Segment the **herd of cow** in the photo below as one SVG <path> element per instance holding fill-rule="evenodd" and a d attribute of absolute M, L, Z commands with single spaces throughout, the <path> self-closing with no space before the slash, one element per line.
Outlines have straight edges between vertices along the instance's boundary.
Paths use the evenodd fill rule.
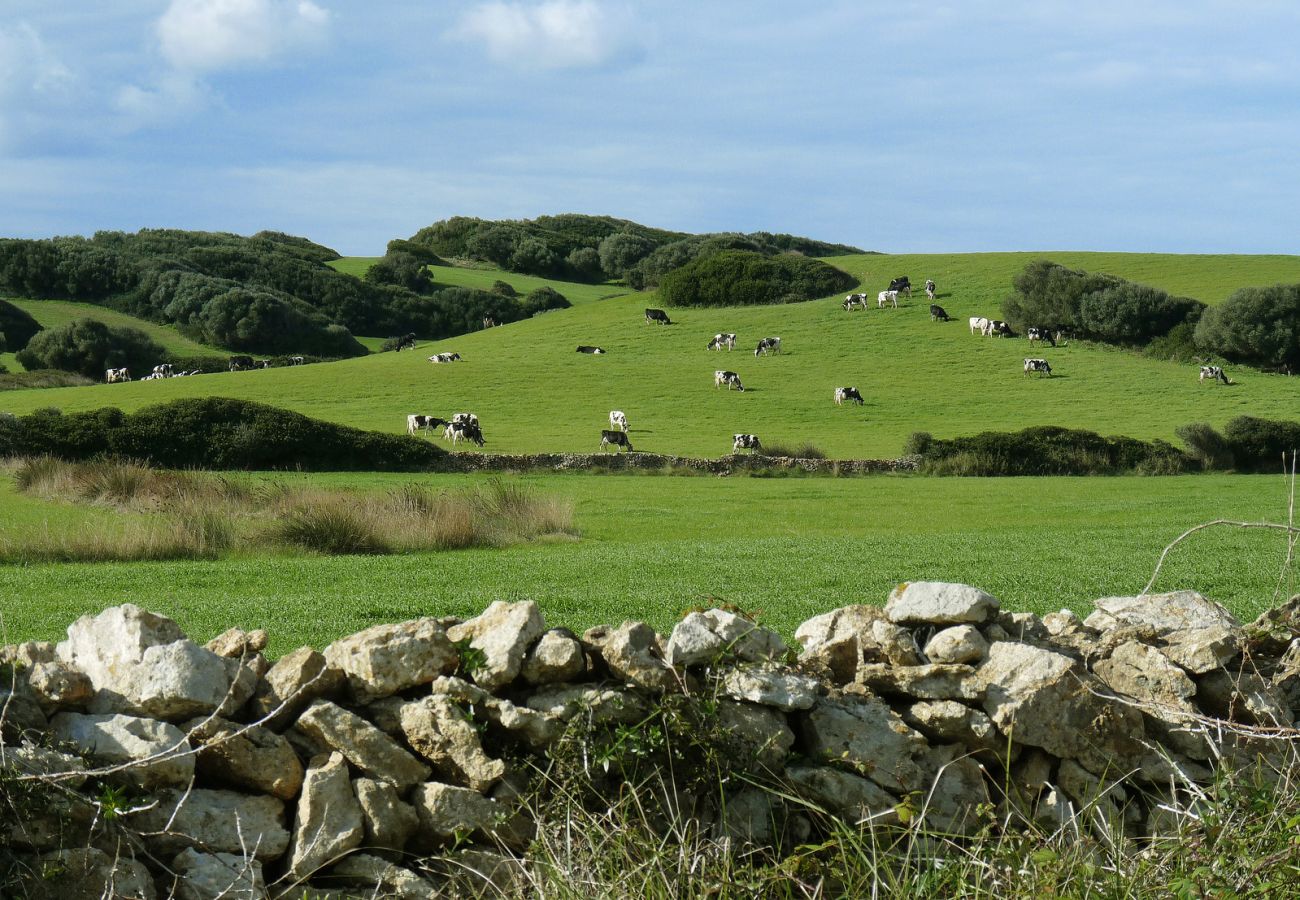
<path fill-rule="evenodd" d="M 433 431 L 442 428 L 444 438 L 452 442 L 453 446 L 461 440 L 469 440 L 481 447 L 486 443 L 482 433 L 478 417 L 472 413 L 455 413 L 449 421 L 435 416 L 419 414 L 411 414 L 407 416 L 407 434 L 414 435 L 421 430 Z"/>
<path fill-rule="evenodd" d="M 201 369 L 187 370 L 176 370 L 174 364 L 164 363 L 155 366 L 149 374 L 143 376 L 138 380 L 143 381 L 192 376 L 204 373 Z M 230 372 L 272 368 L 272 361 L 268 359 L 258 360 L 246 355 L 230 356 L 228 363 Z M 105 373 L 105 381 L 110 384 L 133 381 L 128 367 L 108 368 Z M 305 356 L 292 356 L 287 358 L 290 366 L 305 364 Z"/>

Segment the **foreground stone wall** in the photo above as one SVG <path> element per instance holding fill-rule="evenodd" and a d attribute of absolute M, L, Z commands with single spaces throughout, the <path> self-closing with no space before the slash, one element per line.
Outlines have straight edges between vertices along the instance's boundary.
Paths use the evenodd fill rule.
<path fill-rule="evenodd" d="M 1101 599 L 1085 622 L 1066 610 L 1042 617 L 1002 611 L 995 597 L 966 585 L 918 582 L 895 588 L 884 607 L 852 605 L 810 619 L 797 629 L 798 649 L 743 616 L 717 608 L 688 614 L 666 638 L 640 622 L 591 629 L 581 636 L 546 625 L 535 603 L 495 603 L 470 621 L 430 618 L 372 627 L 319 651 L 304 646 L 272 663 L 261 656 L 267 634 L 233 629 L 200 647 L 167 618 L 125 604 L 76 621 L 59 645 L 35 642 L 1 648 L 0 763 L 9 789 L 38 782 L 53 787 L 5 829 L 1 842 L 28 871 L 31 897 L 158 897 L 453 896 L 466 890 L 465 873 L 510 893 L 527 885 L 526 849 L 540 824 L 527 814 L 531 772 L 565 747 L 573 728 L 642 727 L 664 698 L 697 698 L 726 739 L 728 762 L 749 774 L 690 807 L 715 837 L 743 846 L 808 840 L 828 820 L 971 832 L 991 804 L 1007 827 L 1125 828 L 1134 833 L 1161 834 L 1179 794 L 1211 780 L 1218 766 L 1284 767 L 1296 744 L 1300 699 L 1300 598 L 1246 626 L 1197 592 Z"/>

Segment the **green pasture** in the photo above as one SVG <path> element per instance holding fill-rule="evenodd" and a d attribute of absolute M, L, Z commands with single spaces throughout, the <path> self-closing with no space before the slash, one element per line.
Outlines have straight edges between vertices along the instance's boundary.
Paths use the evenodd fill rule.
<path fill-rule="evenodd" d="M 1 641 L 57 638 L 77 616 L 128 600 L 174 617 L 200 641 L 232 625 L 268 628 L 275 655 L 306 642 L 318 646 L 368 625 L 423 615 L 472 615 L 494 599 L 534 599 L 541 605 L 549 623 L 577 629 L 638 618 L 666 630 L 689 608 L 715 601 L 735 602 L 790 637 L 799 621 L 843 604 L 881 603 L 899 581 L 930 579 L 968 582 L 990 590 L 1009 608 L 1044 613 L 1067 606 L 1084 615 L 1096 597 L 1137 593 L 1148 580 L 1161 550 L 1186 528 L 1216 518 L 1285 521 L 1284 482 L 1276 477 L 1211 475 L 1156 478 L 949 479 L 886 476 L 856 479 L 663 477 L 548 475 L 522 479 L 539 492 L 573 499 L 578 541 L 412 555 L 330 557 L 249 555 L 209 562 L 0 566 Z M 1155 589 L 1196 587 L 1248 620 L 1272 604 L 1286 548 L 1278 532 L 1218 529 L 1200 533 L 1174 551 Z M 15 494 L 6 475 L 0 479 L 0 530 L 106 528 L 121 514 L 106 509 L 46 503 Z M 401 485 L 409 475 L 276 476 L 379 491 Z M 466 476 L 422 478 L 449 489 L 479 482 Z"/>
<path fill-rule="evenodd" d="M 435 283 L 487 290 L 498 280 L 507 282 L 522 296 L 542 286 L 550 286 L 562 293 L 572 304 L 578 305 L 628 293 L 630 289 L 617 284 L 591 284 L 567 282 L 502 271 L 492 268 L 452 266 L 428 266 L 428 270 Z M 381 257 L 346 257 L 329 263 L 336 270 L 359 277 L 378 261 Z"/>

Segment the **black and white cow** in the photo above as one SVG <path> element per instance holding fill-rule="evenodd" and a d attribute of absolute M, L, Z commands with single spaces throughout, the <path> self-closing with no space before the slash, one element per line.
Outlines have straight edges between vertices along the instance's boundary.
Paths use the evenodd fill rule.
<path fill-rule="evenodd" d="M 448 363 L 461 360 L 460 354 L 456 352 L 445 352 L 432 355 L 427 359 L 432 363 Z"/>
<path fill-rule="evenodd" d="M 1031 344 L 1036 341 L 1042 341 L 1047 343 L 1054 348 L 1056 347 L 1056 336 L 1052 330 L 1044 326 L 1029 326 L 1026 332 L 1028 340 Z"/>
<path fill-rule="evenodd" d="M 477 427 L 479 424 L 479 418 L 473 413 L 455 413 L 450 421 L 451 424 L 469 424 Z"/>
<path fill-rule="evenodd" d="M 609 414 L 609 421 L 611 428 L 616 428 L 623 432 L 628 432 L 628 426 L 627 418 L 624 412 L 620 410 L 612 410 Z"/>
<path fill-rule="evenodd" d="M 240 371 L 253 368 L 254 362 L 253 357 L 246 355 L 237 355 L 229 357 L 229 371 Z"/>
<path fill-rule="evenodd" d="M 106 370 L 106 383 L 110 383 L 126 382 L 131 380 L 129 370 L 124 366 L 119 368 L 111 368 Z"/>
<path fill-rule="evenodd" d="M 576 352 L 588 354 L 604 354 L 607 352 L 600 347 L 587 345 L 580 345 L 576 348 Z"/>
<path fill-rule="evenodd" d="M 602 437 L 599 448 L 602 453 L 607 446 L 614 446 L 616 453 L 620 447 L 629 452 L 633 452 L 633 447 L 626 433 L 616 430 L 602 430 Z"/>
<path fill-rule="evenodd" d="M 910 299 L 911 293 L 911 287 L 909 277 L 905 275 L 891 280 L 888 290 L 905 293 Z"/>
<path fill-rule="evenodd" d="M 168 376 L 155 372 L 151 373 L 151 374 L 144 376 L 140 379 L 141 381 L 158 380 L 167 378 Z"/>
<path fill-rule="evenodd" d="M 416 335 L 413 333 L 407 333 L 395 339 L 396 341 L 395 351 L 399 352 L 408 348 L 413 348 L 416 344 Z"/>
<path fill-rule="evenodd" d="M 453 422 L 447 424 L 444 433 L 444 438 L 452 441 L 453 446 L 461 440 L 469 440 L 481 447 L 486 444 L 477 421 Z"/>
<path fill-rule="evenodd" d="M 711 350 L 722 350 L 724 347 L 729 351 L 733 350 L 737 340 L 737 335 L 734 333 L 717 333 L 705 348 Z"/>
<path fill-rule="evenodd" d="M 859 391 L 856 387 L 837 387 L 834 392 L 834 401 L 836 405 L 841 405 L 846 401 L 862 406 L 864 401 Z"/>
<path fill-rule="evenodd" d="M 744 433 L 738 433 L 733 435 L 733 453 L 737 453 L 743 450 L 750 450 L 752 454 L 762 450 L 761 442 L 758 436 L 754 434 Z"/>
<path fill-rule="evenodd" d="M 1027 377 L 1032 371 L 1041 374 L 1046 374 L 1049 378 L 1053 372 L 1047 360 L 1039 358 L 1026 358 L 1024 361 L 1024 373 Z"/>
<path fill-rule="evenodd" d="M 272 362 L 270 359 L 254 360 L 254 368 L 264 369 L 268 369 L 272 366 Z"/>
<path fill-rule="evenodd" d="M 951 318 L 942 306 L 931 304 L 929 308 L 930 312 L 930 316 L 932 320 L 941 320 L 945 322 L 950 321 Z"/>
<path fill-rule="evenodd" d="M 968 319 L 971 334 L 978 333 L 985 336 L 989 335 L 989 329 L 992 321 L 985 317 L 973 316 Z"/>
<path fill-rule="evenodd" d="M 661 309 L 646 308 L 645 313 L 646 323 L 654 323 L 668 325 L 672 325 L 671 321 L 665 311 Z"/>
<path fill-rule="evenodd" d="M 423 429 L 431 431 L 440 428 L 444 428 L 450 424 L 447 420 L 433 416 L 417 414 L 411 414 L 407 416 L 407 429 L 409 435 L 415 435 L 419 430 Z"/>
<path fill-rule="evenodd" d="M 1222 367 L 1210 365 L 1208 366 L 1200 366 L 1200 375 L 1199 380 L 1202 384 L 1207 378 L 1213 381 L 1217 380 L 1229 385 L 1230 381 L 1226 375 Z"/>
<path fill-rule="evenodd" d="M 891 303 L 895 309 L 898 305 L 898 295 L 899 291 L 891 289 L 886 291 L 879 292 L 877 298 L 878 304 L 878 308 L 882 308 Z"/>
<path fill-rule="evenodd" d="M 169 363 L 163 363 L 153 367 L 152 374 L 162 378 L 169 378 L 174 376 L 174 365 Z"/>
<path fill-rule="evenodd" d="M 852 293 L 846 296 L 842 304 L 843 309 L 847 311 L 852 311 L 855 307 L 859 307 L 865 311 L 868 308 L 867 304 L 868 298 L 865 293 Z"/>
<path fill-rule="evenodd" d="M 765 337 L 759 341 L 754 353 L 756 357 L 761 354 L 765 355 L 770 353 L 781 354 L 781 337 Z"/>
<path fill-rule="evenodd" d="M 722 370 L 717 370 L 715 373 L 715 389 L 725 384 L 729 391 L 734 387 L 741 392 L 745 391 L 737 372 Z"/>
<path fill-rule="evenodd" d="M 928 298 L 932 301 L 936 298 L 936 283 L 931 279 L 927 279 L 925 283 L 925 290 Z"/>
<path fill-rule="evenodd" d="M 1001 336 L 1014 337 L 1015 335 L 1008 322 L 997 320 L 990 320 L 987 335 L 990 336 Z"/>
<path fill-rule="evenodd" d="M 303 365 L 305 362 L 305 357 L 301 356 L 289 356 L 289 365 Z"/>
<path fill-rule="evenodd" d="M 495 321 L 493 317 L 488 316 L 483 318 L 483 328 L 486 329 L 496 327 L 497 323 Z"/>

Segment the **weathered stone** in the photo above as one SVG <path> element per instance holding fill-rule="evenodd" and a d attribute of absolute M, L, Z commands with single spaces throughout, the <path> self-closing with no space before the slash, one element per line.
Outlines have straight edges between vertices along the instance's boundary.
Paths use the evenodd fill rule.
<path fill-rule="evenodd" d="M 87 769 L 87 765 L 81 757 L 39 746 L 26 745 L 5 748 L 0 755 L 0 764 L 12 767 L 19 774 L 47 776 L 65 788 L 74 790 L 81 787 L 87 779 L 83 774 Z"/>
<path fill-rule="evenodd" d="M 205 853 L 189 848 L 178 853 L 170 866 L 177 876 L 173 895 L 176 900 L 265 900 L 267 893 L 261 862 L 237 854 L 219 853 Z"/>
<path fill-rule="evenodd" d="M 43 711 L 48 715 L 58 710 L 83 710 L 94 696 L 94 688 L 89 679 L 83 672 L 65 662 L 56 659 L 37 662 L 30 667 L 27 674 L 28 685 Z"/>
<path fill-rule="evenodd" d="M 472 835 L 489 839 L 498 820 L 507 814 L 506 808 L 470 789 L 429 781 L 416 788 L 411 799 L 418 814 L 422 836 L 440 841 Z"/>
<path fill-rule="evenodd" d="M 14 645 L 0 645 L 0 665 L 17 663 L 20 668 L 30 668 L 38 663 L 54 661 L 55 657 L 55 644 L 47 641 L 28 641 Z"/>
<path fill-rule="evenodd" d="M 1006 742 L 1002 740 L 992 722 L 984 712 L 951 700 L 923 701 L 914 704 L 902 715 L 906 723 L 929 737 L 944 742 L 956 742 L 972 750 L 983 750 L 1002 752 L 1007 750 Z"/>
<path fill-rule="evenodd" d="M 780 770 L 796 740 L 783 715 L 767 707 L 720 699 L 718 705 L 719 726 L 726 737 L 732 761 L 747 763 L 751 761 L 761 768 Z"/>
<path fill-rule="evenodd" d="M 722 694 L 736 700 L 742 700 L 787 711 L 811 708 L 816 701 L 819 684 L 816 679 L 770 667 L 755 666 L 729 670 L 722 679 L 718 688 Z"/>
<path fill-rule="evenodd" d="M 83 847 L 53 851 L 39 857 L 33 873 L 26 880 L 20 896 L 64 900 L 102 900 L 107 897 L 113 900 L 155 900 L 157 893 L 152 877 L 140 861 L 124 857 L 114 858 L 96 848 Z"/>
<path fill-rule="evenodd" d="M 660 637 L 648 625 L 638 622 L 624 622 L 621 626 L 605 634 L 587 632 L 599 648 L 601 656 L 612 674 L 618 679 L 638 686 L 660 691 L 675 691 L 680 689 L 680 682 L 677 675 L 664 659 L 664 650 Z"/>
<path fill-rule="evenodd" d="M 360 845 L 364 837 L 364 823 L 361 808 L 353 792 L 346 762 L 342 753 L 336 752 L 326 756 L 319 756 L 311 760 L 307 769 L 295 816 L 292 849 L 287 872 L 292 878 L 303 878 Z"/>
<path fill-rule="evenodd" d="M 863 655 L 863 641 L 874 643 L 870 637 L 872 624 L 883 619 L 884 613 L 879 608 L 863 605 L 855 605 L 837 609 L 802 622 L 795 633 L 796 640 L 804 647 L 800 659 L 806 665 L 818 665 L 827 669 L 838 685 L 852 681 Z"/>
<path fill-rule="evenodd" d="M 366 894 L 397 900 L 430 900 L 441 895 L 430 882 L 408 869 L 371 854 L 363 853 L 353 853 L 335 864 L 330 870 L 327 877 L 331 883 L 341 883 L 370 889 Z"/>
<path fill-rule="evenodd" d="M 1201 677 L 1197 682 L 1196 702 L 1207 714 L 1232 721 L 1271 727 L 1289 727 L 1293 722 L 1291 711 L 1276 694 L 1269 682 L 1253 672 L 1231 672 L 1221 669 Z"/>
<path fill-rule="evenodd" d="M 668 642 L 666 653 L 667 662 L 674 666 L 686 666 L 716 662 L 722 658 L 737 659 L 748 662 L 768 660 L 782 656 L 787 650 L 785 643 L 776 632 L 758 626 L 753 622 L 726 610 L 714 608 L 699 612 L 692 612 L 675 626 Z"/>
<path fill-rule="evenodd" d="M 984 824 L 980 819 L 980 809 L 990 801 L 982 766 L 966 752 L 965 748 L 953 744 L 931 747 L 921 758 L 920 762 L 930 782 L 923 797 L 917 801 L 919 815 L 930 828 L 946 833 L 972 834 Z"/>
<path fill-rule="evenodd" d="M 539 685 L 571 681 L 584 673 L 586 662 L 581 643 L 570 635 L 558 630 L 552 630 L 545 633 L 525 657 L 521 673 L 524 680 L 533 685 Z"/>
<path fill-rule="evenodd" d="M 975 701 L 983 696 L 983 687 L 975 678 L 976 669 L 969 665 L 947 664 L 934 664 L 911 666 L 893 666 L 868 662 L 859 667 L 856 681 L 881 694 L 906 696 L 917 699 L 940 700 L 954 699 Z"/>
<path fill-rule="evenodd" d="M 327 700 L 316 700 L 299 718 L 293 729 L 342 754 L 362 772 L 370 777 L 388 781 L 403 788 L 419 783 L 428 777 L 431 770 L 388 735 L 364 719 Z"/>
<path fill-rule="evenodd" d="M 899 585 L 891 593 L 885 608 L 886 615 L 890 621 L 899 624 L 933 624 L 937 625 L 978 624 L 984 622 L 997 613 L 999 606 L 997 599 L 983 591 L 968 585 L 939 582 L 912 582 Z"/>
<path fill-rule="evenodd" d="M 1083 629 L 1083 622 L 1078 615 L 1071 610 L 1064 608 L 1056 612 L 1044 615 L 1041 620 L 1044 627 L 1050 635 L 1055 636 L 1078 631 Z"/>
<path fill-rule="evenodd" d="M 474 681 L 488 690 L 494 691 L 512 682 L 520 673 L 526 652 L 545 630 L 543 619 L 537 604 L 532 601 L 513 603 L 494 601 L 483 613 L 472 619 L 448 629 L 447 636 L 454 644 L 468 640 L 471 648 L 482 654 L 482 660 L 469 672 Z"/>
<path fill-rule="evenodd" d="M 580 714 L 593 725 L 622 724 L 632 724 L 644 718 L 649 713 L 649 705 L 643 697 L 622 690 L 576 685 L 556 685 L 538 691 L 527 698 L 526 707 L 539 711 L 563 721 L 567 721 Z"/>
<path fill-rule="evenodd" d="M 988 643 L 975 627 L 968 625 L 959 625 L 940 630 L 926 643 L 923 652 L 932 663 L 948 663 L 953 664 L 976 663 L 982 660 L 987 653 Z"/>
<path fill-rule="evenodd" d="M 925 662 L 920 649 L 912 633 L 904 627 L 882 619 L 872 622 L 868 635 L 860 635 L 859 639 L 862 649 L 862 660 L 867 663 L 886 663 L 898 666 L 920 665 Z"/>
<path fill-rule="evenodd" d="M 1167 658 L 1194 675 L 1202 675 L 1224 666 L 1241 652 L 1242 636 L 1240 630 L 1219 625 L 1210 625 L 1205 627 L 1167 633 L 1162 651 Z"/>
<path fill-rule="evenodd" d="M 1042 644 L 1050 639 L 1051 634 L 1038 616 L 1031 612 L 1014 612 L 1006 610 L 1000 610 L 996 615 L 994 622 L 1001 627 L 1007 635 L 1007 639 L 1035 644 Z"/>
<path fill-rule="evenodd" d="M 289 800 L 296 796 L 302 784 L 303 768 L 299 759 L 285 738 L 262 726 L 246 726 L 218 717 L 197 718 L 181 726 L 189 734 L 191 743 L 201 748 L 196 757 L 196 771 L 200 774 L 239 787 Z"/>
<path fill-rule="evenodd" d="M 1187 731 L 1187 726 L 1194 722 L 1197 712 L 1190 700 L 1196 693 L 1196 685 L 1183 670 L 1168 660 L 1159 650 L 1143 644 L 1128 642 L 1117 647 L 1108 658 L 1097 661 L 1094 665 L 1094 672 L 1111 690 L 1137 700 L 1147 720 L 1148 729 L 1161 736 L 1174 752 L 1208 760 L 1211 751 L 1208 744 L 1201 735 Z"/>
<path fill-rule="evenodd" d="M 1109 597 L 1095 600 L 1095 611 L 1085 619 L 1084 625 L 1103 631 L 1121 625 L 1150 625 L 1160 635 L 1216 626 L 1234 630 L 1240 629 L 1241 625 L 1226 609 L 1194 591 L 1184 590 L 1161 594 L 1156 594 L 1134 597 Z"/>
<path fill-rule="evenodd" d="M 777 820 L 782 817 L 782 801 L 771 792 L 758 788 L 747 788 L 726 799 L 715 826 L 715 836 L 737 842 L 742 845 L 770 845 L 775 837 Z"/>
<path fill-rule="evenodd" d="M 1264 612 L 1245 628 L 1245 632 L 1251 655 L 1257 658 L 1277 657 L 1285 653 L 1287 649 L 1300 635 L 1300 595 L 1294 595 L 1281 605 Z"/>
<path fill-rule="evenodd" d="M 923 774 L 916 760 L 927 749 L 924 737 L 906 725 L 897 714 L 878 698 L 847 695 L 823 698 L 806 714 L 802 734 L 808 756 L 814 760 L 852 768 L 888 790 L 899 793 L 922 788 Z"/>
<path fill-rule="evenodd" d="M 899 799 L 868 779 L 827 766 L 791 766 L 786 771 L 786 775 L 800 797 L 851 823 L 893 824 L 898 822 Z"/>
<path fill-rule="evenodd" d="M 334 642 L 327 647 L 324 654 L 328 665 L 341 670 L 354 697 L 361 703 L 394 694 L 405 689 L 430 682 L 439 675 L 452 673 L 459 663 L 459 654 L 439 622 L 428 617 L 397 624 L 377 625 Z"/>
<path fill-rule="evenodd" d="M 250 658 L 264 650 L 268 642 L 268 633 L 262 629 L 246 631 L 237 627 L 233 627 L 205 643 L 205 648 L 220 656 L 230 658 L 246 657 Z"/>
<path fill-rule="evenodd" d="M 1072 760 L 1066 759 L 1061 761 L 1057 775 L 1057 783 L 1061 790 L 1074 801 L 1078 810 L 1100 836 L 1113 834 L 1117 828 L 1122 829 L 1127 818 L 1131 818 L 1137 811 L 1127 812 L 1128 798 L 1125 789 L 1112 778 L 1105 783 Z"/>
<path fill-rule="evenodd" d="M 87 752 L 97 764 L 112 766 L 133 763 L 110 776 L 110 780 L 131 785 L 146 791 L 165 786 L 182 786 L 189 783 L 194 773 L 195 762 L 184 732 L 174 725 L 152 719 L 121 715 L 91 715 L 75 713 L 58 713 L 51 722 L 50 733 L 56 740 L 73 744 Z"/>
<path fill-rule="evenodd" d="M 182 790 L 170 788 L 155 793 L 156 805 L 130 816 L 130 825 L 145 834 L 158 852 L 170 855 L 188 847 L 218 853 L 246 854 L 262 861 L 276 859 L 284 854 L 289 845 L 289 834 L 283 824 L 285 808 L 283 801 L 269 796 L 256 796 L 223 790 L 200 789 Z"/>
<path fill-rule="evenodd" d="M 1011 641 L 991 644 L 988 657 L 976 673 L 986 689 L 983 707 L 996 726 L 1018 743 L 1039 747 L 1057 756 L 1076 759 L 1093 772 L 1104 772 L 1113 767 L 1116 759 L 1134 758 L 1141 752 L 1140 741 L 1144 734 L 1141 713 L 1129 706 L 1102 698 L 1094 692 L 1101 687 L 1077 660 L 1051 651 Z"/>
<path fill-rule="evenodd" d="M 401 851 L 418 826 L 418 817 L 413 806 L 401 800 L 399 790 L 390 783 L 366 778 L 358 778 L 353 781 L 353 788 L 363 816 L 366 837 L 365 846 L 384 850 Z"/>
<path fill-rule="evenodd" d="M 403 705 L 400 715 L 402 729 L 410 746 L 431 763 L 440 776 L 479 792 L 486 790 L 504 774 L 505 763 L 488 757 L 483 751 L 478 732 L 467 716 L 467 711 L 444 695 L 423 698 Z"/>
<path fill-rule="evenodd" d="M 287 725 L 313 700 L 334 697 L 342 689 L 345 679 L 343 672 L 328 665 L 324 655 L 310 647 L 302 647 L 282 657 L 266 672 L 258 684 L 249 706 L 251 716 L 257 720 L 266 719 L 267 726 L 279 730 Z"/>
<path fill-rule="evenodd" d="M 452 676 L 444 676 L 434 680 L 430 687 L 432 695 L 445 697 L 459 705 L 468 716 L 477 717 L 509 732 L 536 750 L 550 745 L 559 736 L 561 729 L 559 720 L 542 712 L 519 706 L 510 701 L 495 697 L 482 688 Z M 400 729 L 400 706 L 397 711 Z"/>
<path fill-rule="evenodd" d="M 18 744 L 25 735 L 37 737 L 47 729 L 49 723 L 35 695 L 23 680 L 11 684 L 7 683 L 0 684 L 0 709 L 4 716 L 0 720 L 0 744 Z"/>

